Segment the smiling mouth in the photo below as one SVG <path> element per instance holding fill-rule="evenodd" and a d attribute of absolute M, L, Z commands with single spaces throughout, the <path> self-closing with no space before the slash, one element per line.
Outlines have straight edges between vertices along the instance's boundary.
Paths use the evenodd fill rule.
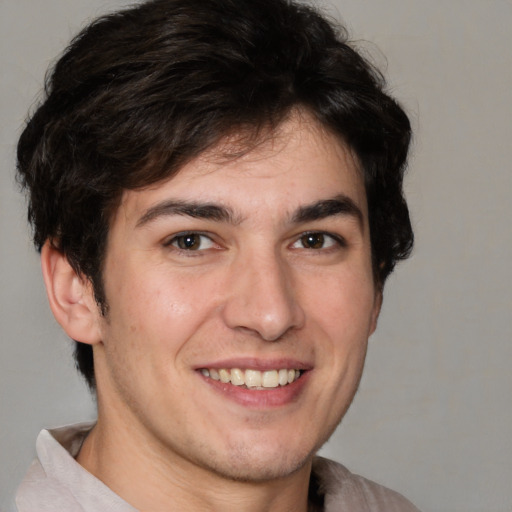
<path fill-rule="evenodd" d="M 250 369 L 241 369 L 237 368 L 227 369 L 202 368 L 200 371 L 203 376 L 224 383 L 242 387 L 253 390 L 261 390 L 287 386 L 300 378 L 302 371 L 297 369 L 278 369 L 262 371 Z"/>

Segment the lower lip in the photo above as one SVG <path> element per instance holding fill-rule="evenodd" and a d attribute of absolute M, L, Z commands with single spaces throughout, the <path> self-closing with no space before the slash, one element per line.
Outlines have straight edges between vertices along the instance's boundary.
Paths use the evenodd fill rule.
<path fill-rule="evenodd" d="M 243 387 L 221 382 L 199 374 L 204 381 L 208 384 L 216 391 L 228 398 L 244 406 L 260 409 L 270 408 L 284 406 L 297 400 L 305 385 L 309 377 L 310 371 L 304 371 L 301 375 L 299 379 L 288 385 L 265 389 L 250 389 Z"/>

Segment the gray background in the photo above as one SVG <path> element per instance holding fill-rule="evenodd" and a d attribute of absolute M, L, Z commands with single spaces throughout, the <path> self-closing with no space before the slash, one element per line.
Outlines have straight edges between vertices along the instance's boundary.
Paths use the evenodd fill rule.
<path fill-rule="evenodd" d="M 425 512 L 459 511 L 512 512 L 512 411 L 511 344 L 512 180 L 511 166 L 512 73 L 512 2 L 503 0 L 326 0 L 324 5 L 334 16 L 345 20 L 354 38 L 370 41 L 363 46 L 387 72 L 392 92 L 402 100 L 412 117 L 416 135 L 406 188 L 418 241 L 412 259 L 400 266 L 387 286 L 379 328 L 371 340 L 367 366 L 356 402 L 336 434 L 322 451 L 364 475 L 403 492 Z M 0 268 L 0 337 L 2 344 L 0 367 L 0 508 L 8 508 L 9 498 L 34 455 L 34 440 L 41 427 L 94 418 L 94 406 L 72 365 L 70 345 L 50 315 L 40 275 L 38 259 L 31 246 L 25 220 L 24 203 L 13 182 L 14 145 L 26 112 L 37 96 L 46 67 L 87 19 L 126 2 L 109 0 L 0 0 L 1 95 L 0 152 L 1 263 Z"/>

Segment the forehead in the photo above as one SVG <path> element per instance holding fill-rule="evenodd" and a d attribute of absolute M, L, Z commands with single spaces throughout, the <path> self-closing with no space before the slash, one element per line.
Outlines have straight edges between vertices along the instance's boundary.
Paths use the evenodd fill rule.
<path fill-rule="evenodd" d="M 254 137 L 239 133 L 233 134 L 185 165 L 173 177 L 140 190 L 124 192 L 119 210 L 124 211 L 125 216 L 138 215 L 153 204 L 170 198 L 188 201 L 214 202 L 222 204 L 229 203 L 251 215 L 257 213 L 264 206 L 277 211 L 291 210 L 307 203 L 341 194 L 348 196 L 366 213 L 366 197 L 362 175 L 356 156 L 340 138 L 324 128 L 308 115 L 299 113 L 292 116 L 275 129 Z"/>

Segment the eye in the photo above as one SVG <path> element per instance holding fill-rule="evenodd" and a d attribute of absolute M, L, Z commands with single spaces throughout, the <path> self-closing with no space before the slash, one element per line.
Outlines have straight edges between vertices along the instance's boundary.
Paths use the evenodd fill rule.
<path fill-rule="evenodd" d="M 317 250 L 322 249 L 327 249 L 336 246 L 340 246 L 344 245 L 339 238 L 329 234 L 321 232 L 310 232 L 308 233 L 304 233 L 292 246 L 292 248 L 297 249 L 313 249 Z"/>
<path fill-rule="evenodd" d="M 206 250 L 214 247 L 215 245 L 212 239 L 204 234 L 196 233 L 183 233 L 175 236 L 171 239 L 164 245 L 168 246 L 172 246 L 178 249 L 185 251 L 195 251 Z"/>

